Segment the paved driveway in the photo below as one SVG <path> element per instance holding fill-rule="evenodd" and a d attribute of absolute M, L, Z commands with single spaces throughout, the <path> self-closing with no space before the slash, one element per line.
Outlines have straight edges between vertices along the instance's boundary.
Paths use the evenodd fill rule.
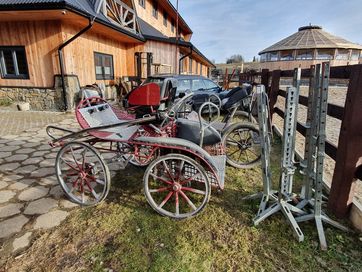
<path fill-rule="evenodd" d="M 61 223 L 66 217 L 71 209 L 77 206 L 65 199 L 54 174 L 54 166 L 56 150 L 52 150 L 48 144 L 49 139 L 45 130 L 47 123 L 70 128 L 78 126 L 72 114 L 51 113 L 43 112 L 7 112 L 1 111 L 0 116 L 0 230 L 0 268 L 2 262 L 1 258 L 12 252 L 16 253 L 27 248 L 38 230 L 51 228 Z"/>

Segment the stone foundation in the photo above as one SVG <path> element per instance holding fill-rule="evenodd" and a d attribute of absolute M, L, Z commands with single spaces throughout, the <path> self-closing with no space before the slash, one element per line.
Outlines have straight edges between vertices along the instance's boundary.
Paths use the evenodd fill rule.
<path fill-rule="evenodd" d="M 0 100 L 9 100 L 13 103 L 22 102 L 26 102 L 30 103 L 30 110 L 39 110 L 56 111 L 60 109 L 62 103 L 60 97 L 57 92 L 53 89 L 42 89 L 27 87 L 8 87 L 4 88 L 0 87 Z"/>

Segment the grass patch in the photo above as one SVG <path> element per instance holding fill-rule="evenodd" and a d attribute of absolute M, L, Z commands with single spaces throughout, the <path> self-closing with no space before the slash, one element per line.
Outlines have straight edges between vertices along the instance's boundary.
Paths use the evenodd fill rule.
<path fill-rule="evenodd" d="M 11 99 L 7 98 L 1 98 L 0 101 L 0 107 L 5 107 L 10 106 L 13 102 Z"/>
<path fill-rule="evenodd" d="M 362 271 L 361 240 L 356 233 L 344 233 L 328 226 L 325 227 L 329 250 L 324 252 L 319 250 L 318 237 L 313 223 L 304 223 L 300 225 L 306 237 L 304 243 L 299 243 L 293 238 L 291 229 L 280 213 L 265 221 L 257 228 L 252 225 L 252 219 L 256 214 L 259 204 L 258 200 L 243 201 L 242 197 L 262 190 L 262 179 L 260 169 L 240 170 L 228 167 L 225 191 L 221 194 L 213 192 L 211 200 L 204 211 L 196 217 L 188 220 L 176 221 L 159 216 L 147 204 L 142 191 L 142 183 L 143 169 L 129 167 L 126 171 L 119 172 L 106 202 L 96 207 L 79 209 L 73 212 L 61 226 L 52 232 L 42 234 L 24 256 L 18 260 L 10 259 L 7 264 L 17 270 L 27 269 L 33 271 L 41 270 L 54 271 L 106 271 L 111 268 L 115 271 L 295 271 Z M 273 180 L 277 185 L 280 153 L 278 141 L 273 148 L 272 162 Z M 296 175 L 296 184 L 300 183 L 301 177 Z"/>

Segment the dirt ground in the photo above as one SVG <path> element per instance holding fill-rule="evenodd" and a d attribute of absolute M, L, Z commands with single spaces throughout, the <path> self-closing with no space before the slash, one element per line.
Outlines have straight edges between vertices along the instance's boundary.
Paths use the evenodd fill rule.
<path fill-rule="evenodd" d="M 328 116 L 327 117 L 326 130 L 327 138 L 330 142 L 338 146 L 339 134 L 341 126 L 341 120 Z M 344 106 L 347 92 L 347 87 L 330 87 L 329 89 L 328 102 L 335 105 Z M 324 167 L 325 165 L 324 179 L 326 183 L 330 185 L 332 181 L 335 165 L 335 161 L 327 155 L 325 161 Z M 297 136 L 296 147 L 298 152 L 302 155 L 304 155 L 304 143 L 305 139 L 304 136 L 297 132 Z M 298 121 L 305 124 L 307 115 L 307 107 L 299 104 L 298 111 Z M 358 201 L 362 203 L 362 181 L 358 180 L 355 192 L 355 197 Z M 276 114 L 273 121 L 276 126 L 281 129 L 283 126 L 283 119 Z M 279 96 L 278 98 L 277 105 L 279 108 L 284 109 L 285 98 Z M 300 95 L 308 96 L 308 87 L 303 86 L 300 91 Z M 282 87 L 282 89 L 286 89 L 286 87 Z"/>

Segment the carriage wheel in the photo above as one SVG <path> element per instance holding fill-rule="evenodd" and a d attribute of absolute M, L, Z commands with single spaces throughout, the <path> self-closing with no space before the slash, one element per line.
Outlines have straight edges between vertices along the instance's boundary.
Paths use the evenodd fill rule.
<path fill-rule="evenodd" d="M 95 148 L 87 144 L 79 142 L 70 142 L 63 146 L 58 152 L 55 165 L 58 182 L 68 198 L 77 203 L 83 205 L 94 205 L 104 200 L 108 193 L 110 188 L 110 174 L 104 160 Z"/>
<path fill-rule="evenodd" d="M 222 141 L 225 148 L 227 158 L 227 162 L 232 166 L 238 168 L 247 169 L 252 168 L 259 164 L 261 157 L 261 149 L 259 131 L 254 125 L 245 123 L 237 123 L 230 126 L 223 132 L 223 136 Z"/>
<path fill-rule="evenodd" d="M 194 216 L 204 208 L 209 200 L 211 191 L 211 185 L 204 168 L 194 160 L 186 156 L 178 154 L 170 154 L 159 158 L 152 162 L 146 170 L 144 177 L 144 186 L 146 199 L 153 209 L 163 216 L 167 216 L 176 219 L 183 219 Z"/>

